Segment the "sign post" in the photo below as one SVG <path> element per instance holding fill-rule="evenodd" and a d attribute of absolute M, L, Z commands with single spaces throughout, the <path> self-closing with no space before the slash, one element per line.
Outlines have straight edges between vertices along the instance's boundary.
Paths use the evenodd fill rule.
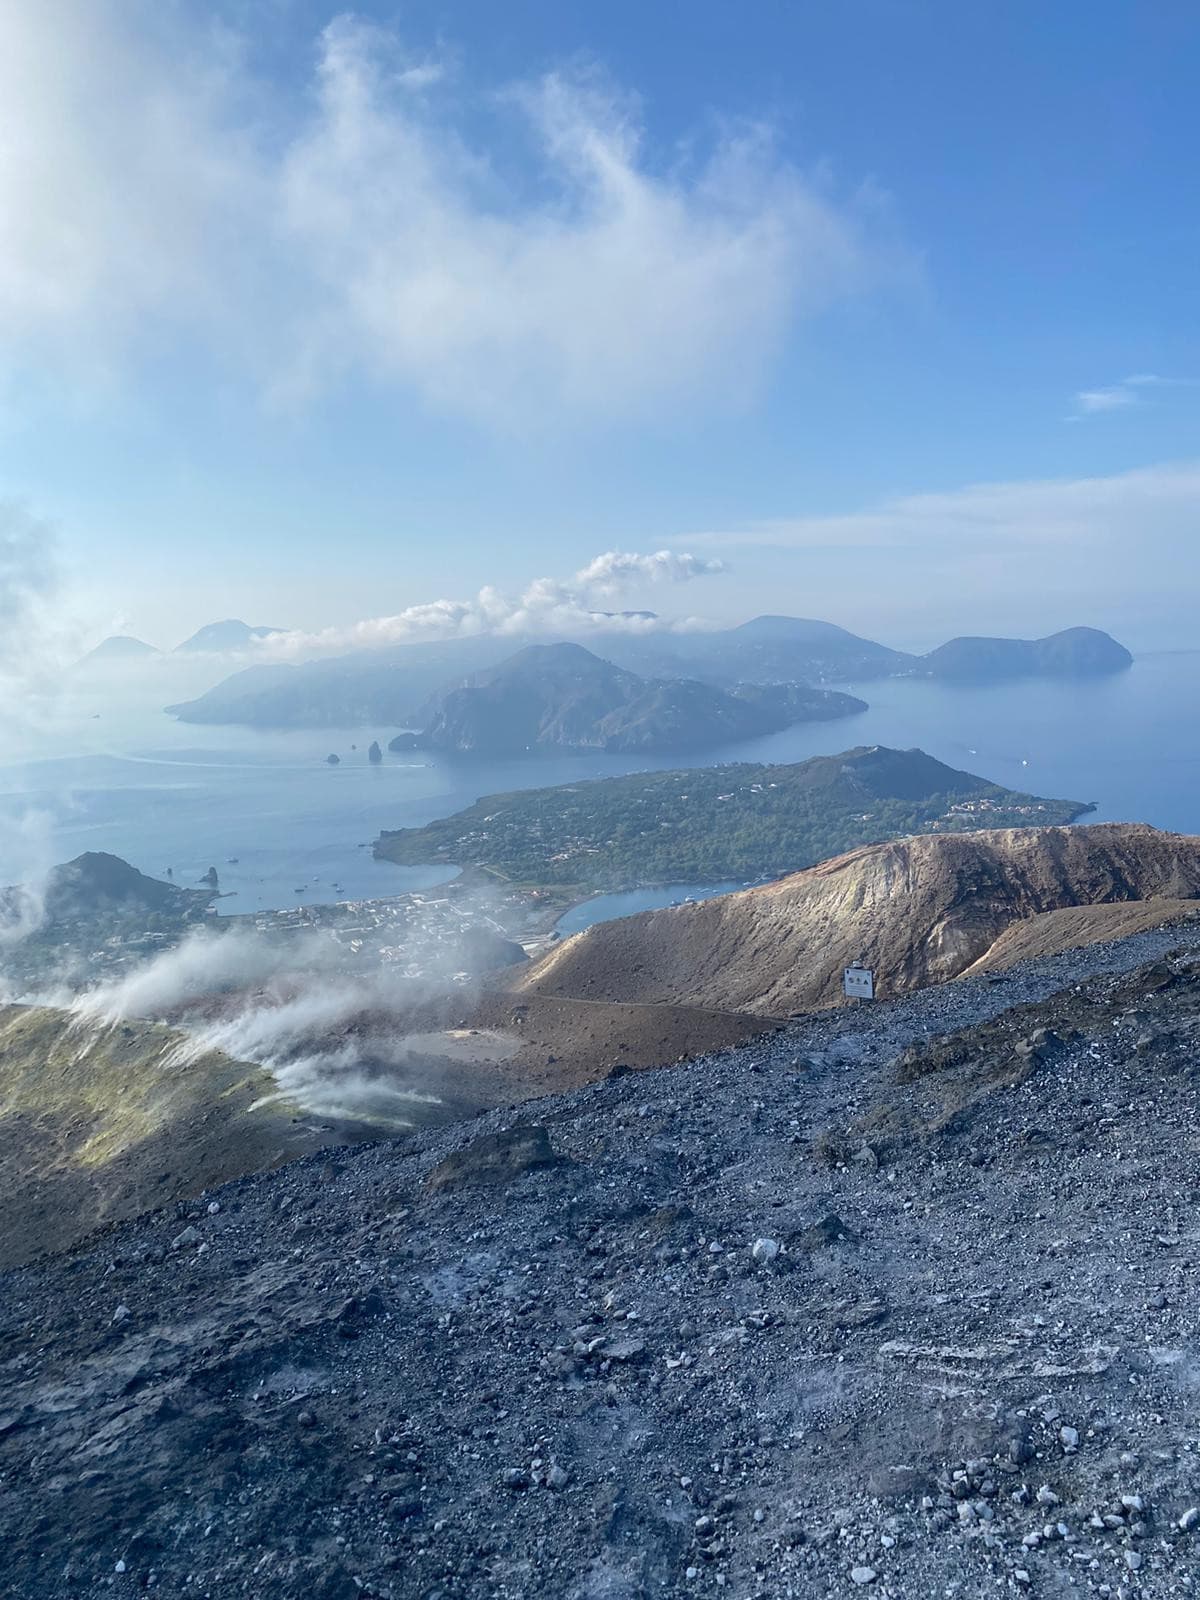
<path fill-rule="evenodd" d="M 857 1000 L 874 1000 L 874 972 L 860 963 L 856 962 L 844 969 L 843 980 L 843 992 L 847 998 Z"/>

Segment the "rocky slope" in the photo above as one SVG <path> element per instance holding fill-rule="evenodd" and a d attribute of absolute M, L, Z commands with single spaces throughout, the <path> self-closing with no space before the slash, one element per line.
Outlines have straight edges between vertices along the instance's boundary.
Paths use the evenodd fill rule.
<path fill-rule="evenodd" d="M 1156 1600 L 1194 1595 L 1200 1562 L 1200 1459 L 1195 1442 L 1200 1093 L 1193 1057 L 1200 1012 L 1198 945 L 1165 961 L 1161 932 L 985 979 L 932 989 L 891 1004 L 808 1019 L 756 1046 L 394 1143 L 311 1157 L 118 1229 L 83 1250 L 7 1274 L 0 1285 L 0 1526 L 4 1592 L 43 1600 L 139 1594 L 433 1600 L 637 1600 L 654 1595 L 969 1597 L 999 1593 Z"/>
<path fill-rule="evenodd" d="M 271 1010 L 260 996 L 257 1013 L 246 1009 L 246 996 L 210 997 L 179 1009 L 175 1028 L 136 1017 L 98 1021 L 47 1006 L 0 1006 L 0 1268 L 73 1244 L 97 1228 L 167 1203 L 181 1202 L 233 1177 L 270 1168 L 312 1150 L 461 1119 L 480 1111 L 744 1042 L 763 1032 L 763 1019 L 694 1008 L 605 1005 L 459 991 L 405 1007 L 355 1012 L 323 1025 L 316 1020 L 286 1042 L 270 1025 Z M 229 1035 L 266 1065 L 234 1058 L 215 1046 L 230 1012 L 245 1019 Z"/>
<path fill-rule="evenodd" d="M 1086 827 L 1013 829 L 904 839 L 857 850 L 771 884 L 715 899 L 600 924 L 560 945 L 512 979 L 515 991 L 598 1000 L 695 1004 L 778 1015 L 838 1001 L 843 967 L 858 958 L 876 971 L 879 993 L 891 994 L 956 977 L 984 958 L 1011 925 L 1059 908 L 1110 902 L 1195 899 L 1200 893 L 1200 840 L 1136 825 L 1112 824 Z"/>
<path fill-rule="evenodd" d="M 1060 952 L 1117 940 L 1165 925 L 1181 928 L 1200 920 L 1200 902 L 1193 900 L 1155 899 L 1065 907 L 1021 920 L 1010 925 L 980 959 L 965 970 L 963 976 L 1002 972 L 1019 963 L 1046 958 Z"/>

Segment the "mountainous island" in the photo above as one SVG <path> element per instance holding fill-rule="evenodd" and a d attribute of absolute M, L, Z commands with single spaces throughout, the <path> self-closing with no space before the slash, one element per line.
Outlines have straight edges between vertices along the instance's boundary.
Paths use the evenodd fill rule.
<path fill-rule="evenodd" d="M 935 678 L 968 683 L 993 683 L 1024 677 L 1076 678 L 1101 676 L 1121 672 L 1133 664 L 1130 652 L 1107 634 L 1097 629 L 1076 627 L 1037 640 L 967 637 L 955 638 L 920 659 L 922 673 Z"/>
<path fill-rule="evenodd" d="M 699 749 L 771 734 L 797 722 L 830 719 L 866 710 L 865 703 L 843 693 L 785 685 L 745 687 L 729 691 L 688 679 L 646 679 L 601 659 L 580 645 L 530 645 L 495 667 L 476 674 L 434 697 L 414 718 L 423 732 L 400 734 L 388 747 L 394 751 L 424 749 L 497 756 L 556 748 L 630 753 Z"/>
<path fill-rule="evenodd" d="M 52 869 L 37 890 L 24 886 L 0 887 L 0 934 L 4 934 L 2 974 L 16 980 L 43 983 L 58 977 L 67 982 L 83 971 L 100 972 L 117 946 L 147 955 L 179 939 L 190 927 L 208 920 L 207 911 L 217 892 L 213 887 L 185 888 L 147 876 L 116 855 L 90 851 Z"/>
<path fill-rule="evenodd" d="M 179 653 L 232 653 L 247 649 L 256 641 L 282 631 L 274 627 L 262 625 L 249 625 L 238 619 L 228 619 L 205 625 L 174 648 Z"/>
<path fill-rule="evenodd" d="M 354 652 L 344 657 L 295 664 L 263 663 L 240 669 L 194 700 L 167 706 L 166 711 L 183 722 L 204 725 L 242 725 L 262 728 L 381 727 L 411 727 L 417 709 L 440 689 L 472 672 L 493 665 L 512 653 L 513 640 L 484 637 Z"/>
<path fill-rule="evenodd" d="M 1122 645 L 1096 630 L 1076 627 L 1036 641 L 956 639 L 924 656 L 893 649 L 823 621 L 764 615 L 730 629 L 605 635 L 598 649 L 605 660 L 628 671 L 657 680 L 685 678 L 729 690 L 745 684 L 831 685 L 863 683 L 890 677 L 926 677 L 987 682 L 1028 675 L 1075 677 L 1122 670 L 1132 659 Z M 273 728 L 339 726 L 421 727 L 416 711 L 434 696 L 500 664 L 519 640 L 491 636 L 356 652 L 332 660 L 255 666 L 230 676 L 196 699 L 166 708 L 183 722 Z"/>
<path fill-rule="evenodd" d="M 864 638 L 829 622 L 777 615 L 762 615 L 732 628 L 691 632 L 618 635 L 604 640 L 604 654 L 633 670 L 661 675 L 686 674 L 716 683 L 805 681 L 819 683 L 863 682 L 906 673 L 915 658 L 907 653 Z"/>
<path fill-rule="evenodd" d="M 130 662 L 161 654 L 155 647 L 135 637 L 127 635 L 118 635 L 106 638 L 83 656 L 78 665 Z"/>
<path fill-rule="evenodd" d="M 987 827 L 1069 823 L 1092 808 L 1083 802 L 1024 795 L 944 764 L 918 750 L 860 747 L 790 765 L 733 764 L 599 779 L 576 784 L 487 796 L 463 811 L 420 828 L 383 833 L 374 846 L 377 856 L 405 865 L 450 862 L 464 868 L 478 868 L 518 883 L 573 886 L 595 892 L 641 885 L 738 880 L 793 871 L 858 845 L 915 832 L 954 832 Z"/>

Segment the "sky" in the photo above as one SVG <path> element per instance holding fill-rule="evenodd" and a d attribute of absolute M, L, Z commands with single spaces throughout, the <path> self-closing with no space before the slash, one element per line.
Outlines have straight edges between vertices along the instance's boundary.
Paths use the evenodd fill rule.
<path fill-rule="evenodd" d="M 127 631 L 164 646 L 226 615 L 284 628 L 324 649 L 396 637 L 396 617 L 454 630 L 526 604 L 652 608 L 664 616 L 734 622 L 764 610 L 824 618 L 911 648 L 963 632 L 1032 634 L 1079 623 L 1106 627 L 1138 649 L 1192 644 L 1200 557 L 1200 220 L 1197 191 L 1200 11 L 1189 3 L 861 0 L 827 3 L 526 0 L 364 4 L 352 13 L 302 0 L 4 0 L 0 7 L 0 589 L 0 622 L 33 593 L 75 643 Z M 679 558 L 602 568 L 612 552 Z"/>

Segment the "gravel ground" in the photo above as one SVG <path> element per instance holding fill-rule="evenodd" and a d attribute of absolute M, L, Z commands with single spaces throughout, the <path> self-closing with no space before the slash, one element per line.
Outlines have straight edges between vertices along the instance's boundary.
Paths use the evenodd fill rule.
<path fill-rule="evenodd" d="M 882 1005 L 810 1017 L 751 1046 L 384 1144 L 324 1153 L 115 1229 L 72 1252 L 0 1277 L 0 1592 L 39 1600 L 94 1595 L 381 1597 L 428 1600 L 631 1600 L 645 1596 L 1077 1596 L 1190 1596 L 1200 1593 L 1200 930 L 1160 931 Z"/>

